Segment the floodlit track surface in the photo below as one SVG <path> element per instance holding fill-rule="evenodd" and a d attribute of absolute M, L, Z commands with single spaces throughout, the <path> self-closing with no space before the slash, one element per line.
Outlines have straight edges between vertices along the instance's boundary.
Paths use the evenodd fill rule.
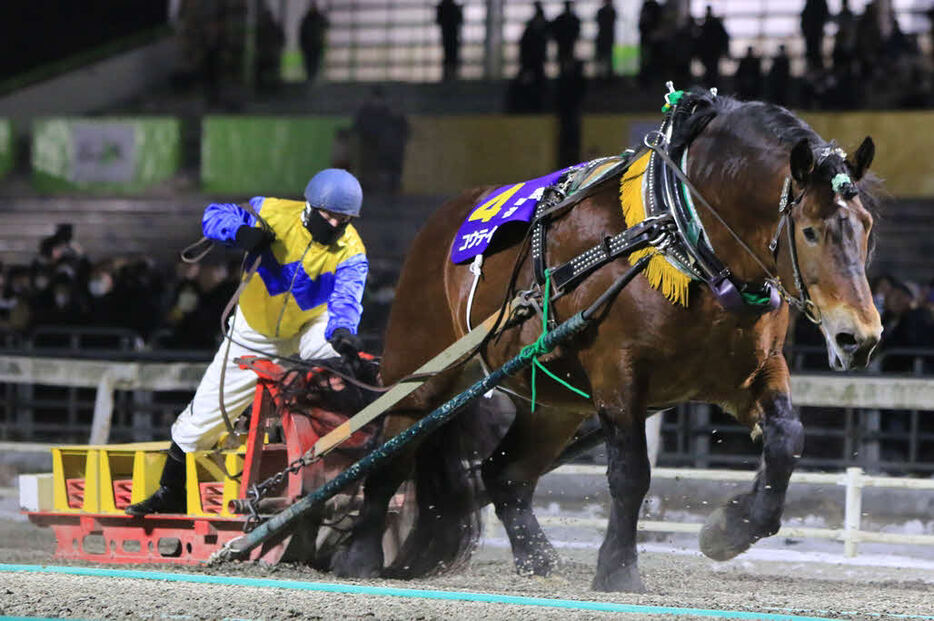
<path fill-rule="evenodd" d="M 934 570 L 927 562 L 907 567 L 876 567 L 863 564 L 816 562 L 802 554 L 800 560 L 771 561 L 758 554 L 725 563 L 714 563 L 688 551 L 675 554 L 651 545 L 642 555 L 642 569 L 648 592 L 640 595 L 595 593 L 589 589 L 597 551 L 593 549 L 561 550 L 565 561 L 554 577 L 543 579 L 515 576 L 506 549 L 495 547 L 482 548 L 467 571 L 418 581 L 364 580 L 337 580 L 333 576 L 297 566 L 264 567 L 242 562 L 207 568 L 135 566 L 129 569 L 147 573 L 114 577 L 70 566 L 85 574 L 0 571 L 0 615 L 85 618 L 278 619 L 294 618 L 461 619 L 603 619 L 622 614 L 622 618 L 671 619 L 676 613 L 737 612 L 732 618 L 770 618 L 915 619 L 934 620 Z M 57 564 L 48 552 L 52 549 L 51 533 L 22 522 L 2 521 L 0 525 L 0 563 Z M 526 599 L 575 600 L 567 604 L 553 605 Z M 173 581 L 154 579 L 151 572 L 170 572 Z M 460 594 L 412 593 L 411 589 Z M 307 583 L 324 583 L 315 588 Z"/>

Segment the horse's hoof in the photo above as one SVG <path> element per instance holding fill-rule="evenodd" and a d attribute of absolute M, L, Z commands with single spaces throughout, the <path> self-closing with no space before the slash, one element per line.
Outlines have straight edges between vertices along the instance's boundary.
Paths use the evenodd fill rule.
<path fill-rule="evenodd" d="M 335 576 L 345 578 L 375 578 L 380 576 L 382 569 L 382 563 L 381 559 L 369 558 L 373 555 L 364 554 L 353 542 L 338 549 L 332 556 L 331 571 Z"/>
<path fill-rule="evenodd" d="M 755 540 L 748 535 L 748 529 L 743 526 L 741 521 L 731 515 L 731 507 L 720 507 L 710 514 L 700 532 L 699 539 L 699 547 L 704 555 L 716 561 L 725 561 L 731 559 L 747 550 Z"/>
<path fill-rule="evenodd" d="M 559 564 L 559 556 L 557 552 L 547 541 L 546 544 L 533 551 L 514 555 L 514 559 L 516 570 L 519 575 L 528 576 L 549 577 Z"/>
<path fill-rule="evenodd" d="M 631 567 L 621 567 L 609 573 L 598 572 L 592 583 L 592 590 L 604 592 L 623 592 L 642 593 L 647 592 L 636 565 Z"/>
<path fill-rule="evenodd" d="M 520 575 L 527 576 L 547 577 L 551 575 L 557 564 L 557 560 L 556 556 L 548 554 L 533 554 L 521 559 L 515 558 L 516 572 Z"/>

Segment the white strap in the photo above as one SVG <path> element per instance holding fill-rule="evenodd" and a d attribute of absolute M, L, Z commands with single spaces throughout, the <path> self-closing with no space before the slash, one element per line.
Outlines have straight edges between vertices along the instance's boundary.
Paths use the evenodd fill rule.
<path fill-rule="evenodd" d="M 469 268 L 470 272 L 475 275 L 472 283 L 468 298 L 465 316 L 466 328 L 469 333 L 472 329 L 471 323 L 470 319 L 473 301 L 478 283 L 482 275 L 482 270 L 483 256 L 482 253 L 476 255 Z"/>

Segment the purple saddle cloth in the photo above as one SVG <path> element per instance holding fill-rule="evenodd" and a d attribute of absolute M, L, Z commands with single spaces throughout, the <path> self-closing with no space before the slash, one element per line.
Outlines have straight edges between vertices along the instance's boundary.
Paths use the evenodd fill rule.
<path fill-rule="evenodd" d="M 483 253 L 491 242 L 497 230 L 506 222 L 530 222 L 534 214 L 535 208 L 545 189 L 554 184 L 568 171 L 576 167 L 568 167 L 532 180 L 500 187 L 483 197 L 471 210 L 467 218 L 461 226 L 454 240 L 451 257 L 452 261 L 457 264 L 464 263 Z"/>

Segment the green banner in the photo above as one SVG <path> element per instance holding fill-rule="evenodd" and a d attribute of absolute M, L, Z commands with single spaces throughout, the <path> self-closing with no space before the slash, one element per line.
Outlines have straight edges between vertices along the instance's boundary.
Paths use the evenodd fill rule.
<path fill-rule="evenodd" d="M 2 177 L 12 170 L 14 161 L 13 152 L 12 124 L 9 119 L 0 118 L 0 177 Z"/>
<path fill-rule="evenodd" d="M 338 130 L 351 127 L 350 117 L 307 117 L 285 118 L 224 116 L 204 118 L 202 129 L 202 153 L 201 176 L 203 189 L 208 192 L 240 195 L 277 194 L 285 196 L 300 195 L 311 176 L 316 172 L 344 158 L 339 153 L 348 147 L 338 134 Z"/>
<path fill-rule="evenodd" d="M 48 118 L 35 121 L 33 125 L 32 150 L 33 181 L 37 188 L 43 191 L 62 191 L 83 190 L 125 193 L 142 191 L 169 179 L 178 172 L 180 164 L 180 120 L 170 118 L 111 118 Z"/>

